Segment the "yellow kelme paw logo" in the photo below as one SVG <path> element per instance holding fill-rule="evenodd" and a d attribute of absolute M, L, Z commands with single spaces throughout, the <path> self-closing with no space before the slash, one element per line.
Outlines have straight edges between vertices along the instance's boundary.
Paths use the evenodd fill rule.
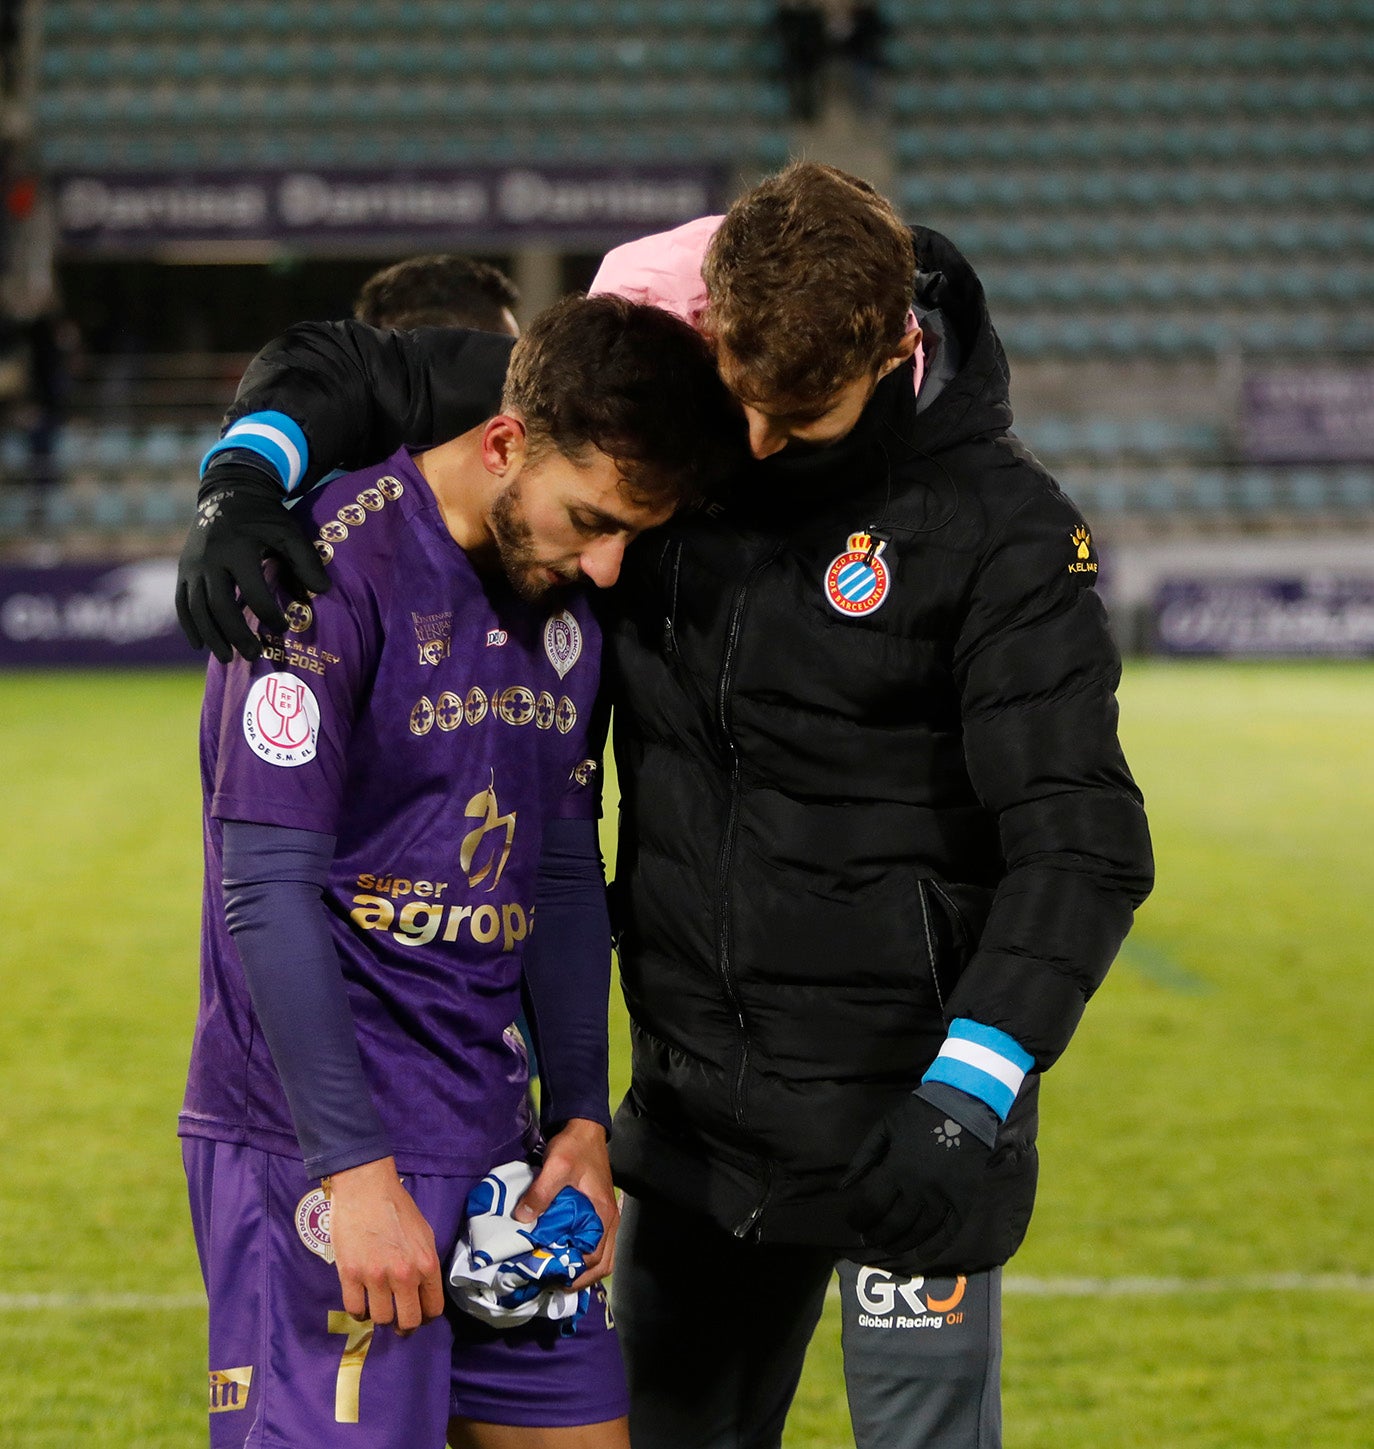
<path fill-rule="evenodd" d="M 1080 525 L 1071 532 L 1071 543 L 1076 546 L 1077 556 L 1081 561 L 1089 558 L 1090 550 L 1090 535 L 1086 529 Z"/>

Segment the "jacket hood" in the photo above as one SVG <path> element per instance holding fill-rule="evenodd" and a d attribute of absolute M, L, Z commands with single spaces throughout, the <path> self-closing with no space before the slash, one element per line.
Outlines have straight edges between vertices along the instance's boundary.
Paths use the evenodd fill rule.
<path fill-rule="evenodd" d="M 928 333 L 935 331 L 935 346 L 927 351 L 932 383 L 941 373 L 939 355 L 942 344 L 955 352 L 955 369 L 928 407 L 919 408 L 919 445 L 926 450 L 952 445 L 968 437 L 1010 429 L 1012 422 L 1007 361 L 989 314 L 983 288 L 970 263 L 948 238 L 931 228 L 911 227 L 918 271 L 914 302 Z"/>
<path fill-rule="evenodd" d="M 918 267 L 913 306 L 922 324 L 926 374 L 919 393 L 912 395 L 909 368 L 899 368 L 882 380 L 853 430 L 839 442 L 823 448 L 777 453 L 751 469 L 754 484 L 766 492 L 833 488 L 836 476 L 850 476 L 871 466 L 871 451 L 883 447 L 894 433 L 913 450 L 930 455 L 977 437 L 1005 432 L 1012 423 L 1007 362 L 987 309 L 982 285 L 966 257 L 943 235 L 925 227 L 911 228 Z"/>

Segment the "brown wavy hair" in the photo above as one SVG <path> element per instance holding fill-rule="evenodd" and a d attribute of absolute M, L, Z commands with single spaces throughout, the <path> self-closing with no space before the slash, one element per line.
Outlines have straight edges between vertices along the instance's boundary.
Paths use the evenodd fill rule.
<path fill-rule="evenodd" d="M 566 297 L 537 316 L 514 346 L 502 396 L 502 411 L 516 411 L 526 424 L 530 460 L 553 448 L 576 463 L 584 461 L 590 449 L 596 448 L 616 461 L 626 494 L 641 504 L 698 502 L 709 494 L 749 457 L 742 415 L 717 373 L 709 345 L 692 326 L 662 309 L 610 295 Z"/>
<path fill-rule="evenodd" d="M 888 201 L 864 181 L 828 165 L 797 161 L 737 199 L 709 244 L 702 271 L 709 299 L 702 326 L 730 355 L 746 379 L 749 403 L 783 399 L 801 403 L 823 402 L 856 378 L 873 372 L 894 352 L 904 332 L 916 273 L 911 234 Z"/>

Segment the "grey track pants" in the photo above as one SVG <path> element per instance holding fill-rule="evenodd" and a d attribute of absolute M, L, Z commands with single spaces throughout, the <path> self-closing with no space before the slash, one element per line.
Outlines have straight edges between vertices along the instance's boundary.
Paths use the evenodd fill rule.
<path fill-rule="evenodd" d="M 626 1199 L 611 1296 L 630 1378 L 632 1449 L 777 1449 L 811 1336 L 821 1315 L 832 1274 L 839 1266 L 845 1381 L 857 1449 L 1000 1449 L 1000 1271 L 963 1279 L 905 1279 L 836 1259 L 832 1250 L 741 1242 L 702 1219 L 661 1202 Z"/>

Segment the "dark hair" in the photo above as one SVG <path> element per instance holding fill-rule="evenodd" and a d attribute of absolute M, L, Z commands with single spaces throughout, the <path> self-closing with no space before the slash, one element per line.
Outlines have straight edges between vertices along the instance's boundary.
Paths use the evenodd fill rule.
<path fill-rule="evenodd" d="M 904 333 L 916 276 L 911 236 L 888 201 L 866 182 L 828 165 L 798 161 L 753 188 L 733 204 L 709 244 L 702 270 L 709 299 L 702 325 L 725 348 L 747 377 L 749 403 L 781 398 L 806 403 L 824 401 L 855 378 L 873 371 L 893 353 Z"/>
<path fill-rule="evenodd" d="M 579 463 L 593 447 L 616 461 L 626 493 L 639 503 L 698 502 L 748 458 L 744 420 L 718 376 L 708 344 L 690 325 L 662 309 L 609 295 L 594 297 L 568 296 L 537 316 L 513 347 L 501 407 L 519 414 L 526 425 L 532 459 L 551 448 Z"/>
<path fill-rule="evenodd" d="M 376 327 L 404 329 L 422 326 L 457 326 L 493 332 L 510 332 L 504 309 L 514 310 L 520 299 L 518 290 L 505 274 L 489 264 L 459 254 L 413 256 L 379 271 L 363 283 L 354 305 L 355 318 Z"/>

